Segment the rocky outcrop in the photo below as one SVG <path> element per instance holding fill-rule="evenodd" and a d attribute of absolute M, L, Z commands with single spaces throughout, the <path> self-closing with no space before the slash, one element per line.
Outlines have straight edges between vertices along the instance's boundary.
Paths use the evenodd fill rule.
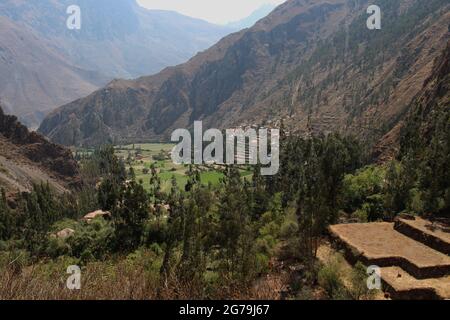
<path fill-rule="evenodd" d="M 75 187 L 80 183 L 78 164 L 74 159 L 70 150 L 62 146 L 50 142 L 41 135 L 35 132 L 31 132 L 17 120 L 16 116 L 5 115 L 0 106 L 0 185 L 9 189 L 28 190 L 32 184 L 40 181 L 45 182 L 49 182 L 56 185 L 57 189 L 61 190 L 66 188 Z"/>

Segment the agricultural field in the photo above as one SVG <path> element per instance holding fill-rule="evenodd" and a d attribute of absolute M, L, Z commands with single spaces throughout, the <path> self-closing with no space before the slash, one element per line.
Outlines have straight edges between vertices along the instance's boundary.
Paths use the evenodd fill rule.
<path fill-rule="evenodd" d="M 154 143 L 146 143 L 142 144 L 134 144 L 115 147 L 116 155 L 125 161 L 127 168 L 131 166 L 134 170 L 137 181 L 142 180 L 145 189 L 149 189 L 150 171 L 152 164 L 156 165 L 162 184 L 163 191 L 169 191 L 172 177 L 175 177 L 179 187 L 184 189 L 188 179 L 186 173 L 189 168 L 187 165 L 180 165 L 174 164 L 170 156 L 170 153 L 175 145 L 174 144 Z M 199 169 L 202 183 L 215 185 L 219 184 L 223 176 L 219 169 L 215 169 L 208 166 L 198 166 Z M 242 178 L 251 178 L 252 174 L 251 170 L 241 170 Z"/>

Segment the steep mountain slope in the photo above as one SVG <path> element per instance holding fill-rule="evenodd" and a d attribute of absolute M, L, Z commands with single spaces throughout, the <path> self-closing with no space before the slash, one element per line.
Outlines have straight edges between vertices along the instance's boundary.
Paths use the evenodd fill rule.
<path fill-rule="evenodd" d="M 450 153 L 449 147 L 450 135 L 450 41 L 447 46 L 442 55 L 436 58 L 430 77 L 425 81 L 422 89 L 419 94 L 415 97 L 411 103 L 407 117 L 396 125 L 392 130 L 387 133 L 375 147 L 375 156 L 384 161 L 383 157 L 391 158 L 400 152 L 400 156 L 405 156 L 413 150 L 415 159 L 427 157 L 436 156 L 436 152 L 430 152 L 427 148 L 437 142 L 439 150 L 445 155 Z"/>
<path fill-rule="evenodd" d="M 114 1 L 102 0 L 43 0 L 35 1 L 13 0 L 2 0 L 0 6 L 0 98 L 9 111 L 17 115 L 28 124 L 37 126 L 45 114 L 56 107 L 87 95 L 115 78 L 131 78 L 154 73 L 168 66 L 184 62 L 198 52 L 212 45 L 232 30 L 172 12 L 147 10 L 138 6 L 134 0 L 118 0 Z M 81 30 L 69 30 L 66 25 L 66 21 L 69 16 L 66 12 L 68 5 L 79 5 L 81 12 Z"/>
<path fill-rule="evenodd" d="M 55 107 L 91 93 L 108 80 L 95 72 L 89 72 L 73 65 L 61 54 L 52 48 L 50 43 L 25 26 L 20 26 L 8 18 L 0 16 L 0 63 L 0 98 L 6 110 L 19 115 L 28 123 L 37 125 L 46 113 Z"/>
<path fill-rule="evenodd" d="M 78 166 L 69 150 L 49 142 L 42 136 L 34 132 L 29 132 L 27 128 L 18 122 L 16 117 L 5 115 L 0 106 L 0 187 L 12 192 L 31 190 L 33 183 L 48 182 L 57 190 L 63 191 L 78 184 L 80 180 L 78 174 Z"/>
<path fill-rule="evenodd" d="M 318 132 L 341 131 L 359 135 L 372 145 L 397 124 L 407 111 L 412 99 L 422 88 L 423 82 L 430 76 L 434 59 L 441 53 L 449 39 L 450 6 L 447 0 L 401 0 L 397 1 L 383 0 L 374 1 L 362 0 L 292 0 L 286 2 L 250 29 L 228 36 L 210 49 L 197 55 L 187 63 L 173 68 L 169 68 L 154 76 L 141 78 L 134 81 L 119 80 L 85 98 L 72 102 L 49 115 L 41 125 L 40 131 L 59 143 L 70 145 L 93 145 L 108 142 L 167 139 L 175 128 L 189 128 L 195 120 L 203 120 L 205 127 L 225 128 L 238 125 L 261 124 L 283 120 L 291 132 L 311 130 Z M 370 30 L 366 27 L 367 7 L 377 3 L 383 10 L 382 30 Z"/>

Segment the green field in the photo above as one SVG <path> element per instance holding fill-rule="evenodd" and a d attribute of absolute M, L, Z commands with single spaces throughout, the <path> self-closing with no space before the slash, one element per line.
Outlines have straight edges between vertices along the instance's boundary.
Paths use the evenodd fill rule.
<path fill-rule="evenodd" d="M 172 176 L 176 179 L 178 186 L 183 190 L 188 180 L 187 173 L 189 169 L 189 165 L 178 165 L 173 163 L 170 154 L 175 144 L 159 143 L 138 143 L 140 144 L 120 145 L 114 146 L 116 156 L 123 160 L 127 168 L 132 167 L 135 173 L 137 181 L 142 181 L 144 187 L 148 190 L 151 176 L 150 169 L 154 163 L 162 183 L 162 187 L 163 191 L 170 191 Z M 223 173 L 218 169 L 211 168 L 210 166 L 200 165 L 196 168 L 200 170 L 200 176 L 202 183 L 207 184 L 218 185 L 223 177 Z M 241 174 L 243 178 L 251 179 L 252 175 L 252 170 L 241 170 Z M 82 154 L 89 154 L 94 151 L 90 149 L 77 149 L 76 151 Z"/>
<path fill-rule="evenodd" d="M 162 188 L 164 192 L 170 190 L 171 180 L 174 176 L 179 186 L 183 190 L 187 182 L 187 177 L 186 173 L 189 168 L 187 165 L 178 165 L 174 164 L 170 157 L 170 152 L 175 145 L 173 144 L 166 144 L 150 143 L 148 144 L 135 144 L 115 147 L 116 155 L 127 163 L 127 166 L 131 164 L 135 172 L 137 181 L 142 180 L 144 186 L 147 190 L 149 187 L 150 173 L 144 173 L 151 168 L 151 164 L 155 164 L 162 182 Z M 202 183 L 217 185 L 224 176 L 220 171 L 204 166 L 198 166 Z M 242 170 L 242 177 L 251 178 L 252 172 L 247 170 Z"/>

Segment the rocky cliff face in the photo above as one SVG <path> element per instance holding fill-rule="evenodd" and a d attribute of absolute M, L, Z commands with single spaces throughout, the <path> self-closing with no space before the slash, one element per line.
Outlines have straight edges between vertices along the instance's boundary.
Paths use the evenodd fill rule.
<path fill-rule="evenodd" d="M 358 1 L 338 0 L 289 0 L 248 30 L 228 36 L 210 49 L 197 55 L 187 63 L 173 68 L 169 68 L 154 76 L 141 78 L 134 81 L 116 81 L 87 97 L 61 107 L 46 118 L 39 130 L 56 142 L 68 145 L 92 145 L 110 142 L 169 139 L 171 131 L 177 128 L 189 128 L 195 120 L 203 120 L 206 127 L 226 128 L 239 125 L 262 124 L 283 120 L 290 131 L 305 132 L 309 127 L 316 133 L 335 131 L 355 134 L 366 140 L 369 145 L 373 145 L 398 124 L 407 112 L 412 100 L 421 90 L 424 82 L 431 74 L 434 59 L 440 55 L 449 39 L 450 6 L 446 0 L 398 0 Z M 371 4 L 380 5 L 383 14 L 381 30 L 367 30 L 367 7 Z"/>
<path fill-rule="evenodd" d="M 450 122 L 450 42 L 448 42 L 443 54 L 436 58 L 431 74 L 424 83 L 422 89 L 412 101 L 405 119 L 403 119 L 391 130 L 386 134 L 374 148 L 374 157 L 381 161 L 388 160 L 394 157 L 401 151 L 401 154 L 406 154 L 409 149 L 413 149 L 424 148 L 432 143 L 432 139 L 437 139 L 448 140 L 443 142 L 441 146 L 443 149 L 448 143 L 450 136 L 444 136 L 449 130 Z M 431 156 L 431 154 L 423 154 L 420 156 Z"/>
<path fill-rule="evenodd" d="M 402 128 L 400 137 L 401 141 L 401 154 L 406 154 L 409 149 L 420 153 L 420 148 L 425 149 L 425 154 L 418 155 L 424 157 L 434 159 L 433 157 L 448 157 L 450 153 L 450 41 L 445 51 L 436 61 L 434 66 L 432 75 L 427 79 L 421 93 L 414 100 L 411 106 L 411 110 L 408 115 Z M 448 184 L 449 171 L 448 160 L 446 163 L 446 173 L 443 174 Z M 435 171 L 434 174 L 440 174 Z"/>
<path fill-rule="evenodd" d="M 15 116 L 5 115 L 0 106 L 0 186 L 12 191 L 22 191 L 29 190 L 33 183 L 48 182 L 58 190 L 62 191 L 68 188 L 75 186 L 79 183 L 78 166 L 72 156 L 71 151 L 63 147 L 47 141 L 43 136 L 34 132 L 29 132 L 27 128 L 18 122 Z"/>

